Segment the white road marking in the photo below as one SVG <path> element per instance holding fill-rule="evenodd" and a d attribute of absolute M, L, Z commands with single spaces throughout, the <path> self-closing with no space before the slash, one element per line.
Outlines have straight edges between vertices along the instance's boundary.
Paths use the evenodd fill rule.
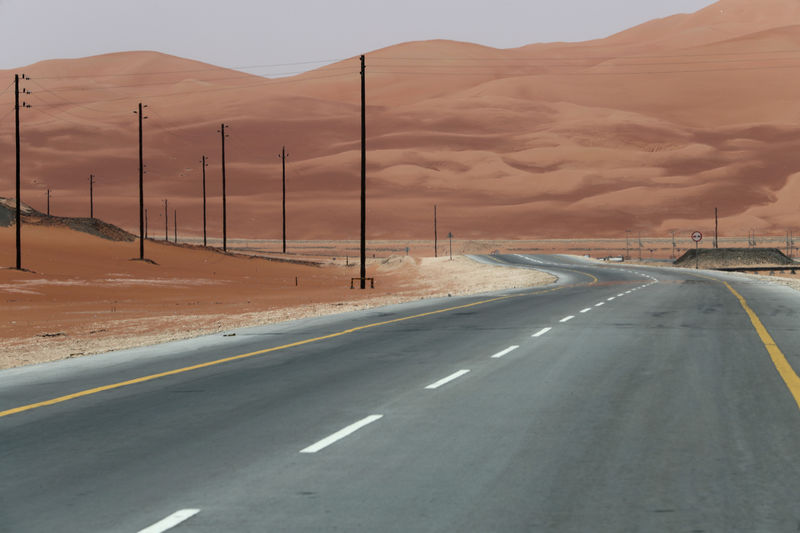
<path fill-rule="evenodd" d="M 560 323 L 565 323 L 575 318 L 575 316 L 574 315 L 570 315 L 560 320 Z"/>
<path fill-rule="evenodd" d="M 606 300 L 608 301 L 612 301 L 615 300 L 615 297 L 610 297 Z"/>
<path fill-rule="evenodd" d="M 200 509 L 182 509 L 154 524 L 146 528 L 139 531 L 138 533 L 161 533 L 170 529 L 185 521 L 200 512 Z"/>
<path fill-rule="evenodd" d="M 626 295 L 631 294 L 632 291 L 628 290 L 630 291 L 626 291 L 625 293 Z"/>
<path fill-rule="evenodd" d="M 619 298 L 624 296 L 624 293 L 621 293 L 617 295 L 617 298 Z"/>
<path fill-rule="evenodd" d="M 440 380 L 425 387 L 426 389 L 433 390 L 438 388 L 466 374 L 471 371 L 467 369 L 462 369 Z"/>
<path fill-rule="evenodd" d="M 367 425 L 372 423 L 382 418 L 384 415 L 371 415 L 363 419 L 342 429 L 335 433 L 300 451 L 300 453 L 316 453 L 321 450 L 346 437 Z"/>
<path fill-rule="evenodd" d="M 491 358 L 499 359 L 508 354 L 519 348 L 519 346 L 518 345 L 514 345 L 496 354 L 491 356 Z"/>
<path fill-rule="evenodd" d="M 581 309 L 580 313 L 586 313 L 592 310 L 590 309 L 592 308 L 587 308 L 582 310 Z"/>
<path fill-rule="evenodd" d="M 540 331 L 532 335 L 532 337 L 540 337 L 552 330 L 552 328 L 551 327 L 547 327 L 540 330 Z"/>
<path fill-rule="evenodd" d="M 596 304 L 595 303 L 595 307 L 600 307 L 604 305 L 604 302 L 600 302 Z"/>

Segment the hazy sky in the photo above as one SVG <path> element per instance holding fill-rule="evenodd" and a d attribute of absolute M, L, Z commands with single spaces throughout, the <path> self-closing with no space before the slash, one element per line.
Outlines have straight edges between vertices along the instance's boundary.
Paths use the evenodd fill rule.
<path fill-rule="evenodd" d="M 683 12 L 692 12 L 711 4 L 713 0 L 463 0 L 291 0 L 287 1 L 219 0 L 0 0 L 0 69 L 14 69 L 45 59 L 86 56 L 125 50 L 154 50 L 227 67 L 236 67 L 340 59 L 401 42 L 437 38 L 474 42 L 500 48 L 514 47 L 537 42 L 578 41 L 607 36 L 650 19 Z M 314 65 L 247 69 L 253 73 L 271 75 L 318 66 Z"/>

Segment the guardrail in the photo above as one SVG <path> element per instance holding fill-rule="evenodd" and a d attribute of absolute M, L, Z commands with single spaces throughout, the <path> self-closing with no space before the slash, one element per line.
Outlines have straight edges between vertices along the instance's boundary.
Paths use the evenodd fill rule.
<path fill-rule="evenodd" d="M 774 273 L 774 271 L 790 271 L 791 274 L 796 274 L 796 270 L 800 267 L 800 265 L 796 266 L 788 266 L 766 267 L 726 267 L 714 268 L 713 270 L 721 271 L 734 272 L 757 272 L 770 271 Z"/>

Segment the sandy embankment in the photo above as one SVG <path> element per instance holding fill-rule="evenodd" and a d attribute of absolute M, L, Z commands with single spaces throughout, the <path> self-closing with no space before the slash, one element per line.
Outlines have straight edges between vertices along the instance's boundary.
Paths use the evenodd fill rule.
<path fill-rule="evenodd" d="M 138 255 L 138 243 L 112 242 L 61 228 L 28 227 L 24 227 L 23 266 L 33 272 L 21 272 L 7 268 L 0 269 L 0 369 L 180 339 L 232 329 L 439 296 L 456 295 L 545 284 L 553 281 L 552 276 L 539 272 L 482 265 L 464 257 L 434 259 L 406 257 L 377 258 L 368 262 L 368 275 L 376 278 L 375 290 L 350 290 L 350 278 L 358 275 L 357 267 L 330 263 L 319 267 L 230 256 L 211 251 L 147 242 L 145 256 L 158 264 L 130 260 Z M 7 251 L 0 260 L 4 267 L 14 263 L 13 228 L 0 228 L 0 249 Z"/>

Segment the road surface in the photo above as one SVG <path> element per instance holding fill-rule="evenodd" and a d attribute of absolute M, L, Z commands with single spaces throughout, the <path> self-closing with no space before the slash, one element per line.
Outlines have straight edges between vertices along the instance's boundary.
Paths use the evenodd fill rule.
<path fill-rule="evenodd" d="M 0 532 L 271 531 L 307 532 L 620 531 L 797 531 L 800 526 L 800 388 L 795 380 L 800 369 L 800 292 L 740 276 L 699 271 L 597 264 L 564 256 L 501 255 L 480 260 L 552 272 L 560 278 L 555 285 L 470 297 L 440 299 L 256 328 L 163 345 L 0 372 Z"/>

